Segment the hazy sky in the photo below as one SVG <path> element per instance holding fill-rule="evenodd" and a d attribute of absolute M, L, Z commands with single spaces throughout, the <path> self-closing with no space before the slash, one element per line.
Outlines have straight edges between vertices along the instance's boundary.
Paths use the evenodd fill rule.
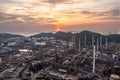
<path fill-rule="evenodd" d="M 45 32 L 60 31 L 58 30 L 69 31 L 75 31 L 79 32 L 83 30 L 87 30 L 104 33 L 119 33 L 120 35 L 120 1 L 118 0 L 0 0 L 0 33 L 2 32 L 13 33 L 17 33 L 21 34 L 28 35 L 36 33 Z"/>

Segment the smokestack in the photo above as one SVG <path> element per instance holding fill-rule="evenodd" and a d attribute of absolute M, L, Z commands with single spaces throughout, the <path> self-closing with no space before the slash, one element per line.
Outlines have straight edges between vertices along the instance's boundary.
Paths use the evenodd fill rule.
<path fill-rule="evenodd" d="M 102 46 L 102 36 L 100 36 L 100 46 Z"/>
<path fill-rule="evenodd" d="M 97 52 L 99 48 L 99 39 L 97 39 Z"/>
<path fill-rule="evenodd" d="M 107 49 L 108 43 L 108 38 L 106 36 L 106 45 L 105 43 L 106 47 Z"/>
<path fill-rule="evenodd" d="M 74 34 L 74 47 L 75 45 L 75 40 L 76 42 L 75 36 Z"/>
<path fill-rule="evenodd" d="M 74 45 L 74 37 L 72 37 L 72 48 Z"/>
<path fill-rule="evenodd" d="M 70 46 L 71 40 L 70 38 L 68 44 L 69 48 L 70 51 L 71 48 L 71 44 Z"/>
<path fill-rule="evenodd" d="M 92 36 L 92 46 L 94 46 L 94 36 Z"/>
<path fill-rule="evenodd" d="M 115 67 L 114 69 L 115 65 L 115 54 L 112 54 L 113 62 L 112 68 L 112 72 L 115 73 Z"/>
<path fill-rule="evenodd" d="M 86 39 L 86 34 L 85 37 L 85 42 L 84 46 L 86 47 L 87 40 Z"/>
<path fill-rule="evenodd" d="M 96 47 L 94 44 L 93 49 L 93 73 L 95 73 L 95 63 L 96 53 L 95 49 L 96 51 L 95 47 Z"/>
<path fill-rule="evenodd" d="M 73 40 L 73 36 L 72 39 L 72 44 L 74 41 Z"/>
<path fill-rule="evenodd" d="M 80 51 L 81 44 L 80 41 L 80 37 L 79 39 L 79 53 Z"/>

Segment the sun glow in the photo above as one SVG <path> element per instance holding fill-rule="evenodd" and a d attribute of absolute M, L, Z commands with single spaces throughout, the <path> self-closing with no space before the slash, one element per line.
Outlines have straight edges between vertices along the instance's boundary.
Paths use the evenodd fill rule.
<path fill-rule="evenodd" d="M 57 28 L 56 31 L 57 32 L 61 31 L 61 29 L 59 28 Z"/>
<path fill-rule="evenodd" d="M 61 30 L 62 28 L 63 26 L 64 28 L 63 24 L 58 24 L 54 27 L 56 28 L 56 32 L 63 31 Z"/>

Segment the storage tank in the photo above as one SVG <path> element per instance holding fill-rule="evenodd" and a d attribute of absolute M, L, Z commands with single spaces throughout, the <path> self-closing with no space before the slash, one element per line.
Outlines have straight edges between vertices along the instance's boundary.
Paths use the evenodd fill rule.
<path fill-rule="evenodd" d="M 120 80 L 120 76 L 115 74 L 111 74 L 110 76 L 110 80 Z"/>

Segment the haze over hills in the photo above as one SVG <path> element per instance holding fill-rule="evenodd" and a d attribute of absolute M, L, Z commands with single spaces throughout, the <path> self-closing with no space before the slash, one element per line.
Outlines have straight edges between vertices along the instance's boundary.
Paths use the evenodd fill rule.
<path fill-rule="evenodd" d="M 15 38 L 20 37 L 24 37 L 24 36 L 16 34 L 4 33 L 0 33 L 0 38 L 8 39 L 9 38 Z"/>
<path fill-rule="evenodd" d="M 70 32 L 64 32 L 60 31 L 55 33 L 44 33 L 36 34 L 28 37 L 33 37 L 37 38 L 42 37 L 55 37 L 56 39 L 60 39 L 68 41 L 74 36 L 76 37 L 76 41 L 77 43 L 80 37 L 82 43 L 85 39 L 85 35 L 87 38 L 87 42 L 88 40 L 87 44 L 90 44 L 90 42 L 92 38 L 93 35 L 95 39 L 95 40 L 100 39 L 100 35 L 102 37 L 103 41 L 104 44 L 105 42 L 105 38 L 107 37 L 108 38 L 108 42 L 113 42 L 120 43 L 120 34 L 116 34 L 106 35 L 102 35 L 102 34 L 89 31 L 85 30 L 86 31 L 83 31 L 79 33 L 74 33 L 74 34 Z M 7 38 L 5 39 L 9 38 L 22 37 L 24 37 L 22 35 L 18 35 L 6 33 L 0 33 L 0 38 Z"/>

